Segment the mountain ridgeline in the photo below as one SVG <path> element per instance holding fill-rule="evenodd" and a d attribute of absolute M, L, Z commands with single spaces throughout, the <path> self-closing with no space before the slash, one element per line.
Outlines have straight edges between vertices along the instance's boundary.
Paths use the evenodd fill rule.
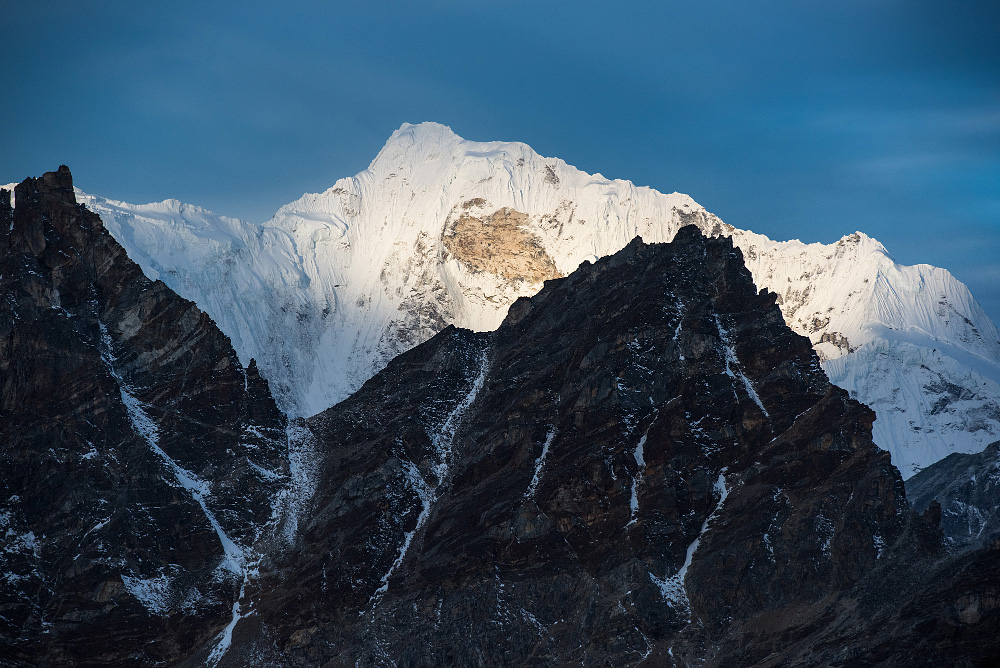
<path fill-rule="evenodd" d="M 992 518 L 968 527 L 975 539 L 958 539 L 967 525 L 940 519 L 973 500 L 987 510 L 995 493 L 996 447 L 970 461 L 948 458 L 913 477 L 922 512 L 911 510 L 901 473 L 871 438 L 875 413 L 828 380 L 812 342 L 786 326 L 778 293 L 758 288 L 733 237 L 705 235 L 703 223 L 677 227 L 668 243 L 629 242 L 617 252 L 564 272 L 521 236 L 525 222 L 510 211 L 484 225 L 506 232 L 488 243 L 518 243 L 518 266 L 545 281 L 537 295 L 518 298 L 492 332 L 448 327 L 394 358 L 350 396 L 312 417 L 287 423 L 252 362 L 243 367 L 228 339 L 200 309 L 141 272 L 94 214 L 77 203 L 65 168 L 17 186 L 14 206 L 0 193 L 0 309 L 0 532 L 0 665 L 9 666 L 550 666 L 985 666 L 1000 661 L 1000 534 Z M 448 241 L 451 252 L 475 255 L 483 250 L 472 238 Z M 483 223 L 453 220 L 478 235 Z"/>
<path fill-rule="evenodd" d="M 999 600 L 978 593 L 997 588 L 997 565 L 966 573 L 958 585 L 948 565 L 966 557 L 944 553 L 934 516 L 909 513 L 900 473 L 870 438 L 874 414 L 828 381 L 808 340 L 787 328 L 772 292 L 758 290 L 730 238 L 709 239 L 689 225 L 670 244 L 646 245 L 636 239 L 620 252 L 546 284 L 537 296 L 516 301 L 502 325 L 492 334 L 449 328 L 395 360 L 352 397 L 307 422 L 322 454 L 320 482 L 297 550 L 274 555 L 251 594 L 258 615 L 240 632 L 225 665 L 638 665 L 853 665 L 936 666 L 995 655 Z M 998 556 L 999 542 L 975 553 L 980 565 Z M 976 596 L 977 615 L 962 615 L 967 596 Z M 933 584 L 941 598 L 927 604 L 919 597 Z"/>
<path fill-rule="evenodd" d="M 79 193 L 143 270 L 202 307 L 232 339 L 241 360 L 256 358 L 282 409 L 294 416 L 311 416 L 346 398 L 394 357 L 452 324 L 477 331 L 494 331 L 518 297 L 535 295 L 545 279 L 568 275 L 583 262 L 616 253 L 637 236 L 648 242 L 668 242 L 683 225 L 694 224 L 708 236 L 730 235 L 759 286 L 774 292 L 788 326 L 809 338 L 831 380 L 876 411 L 875 442 L 891 453 L 904 478 L 954 452 L 975 453 L 1000 437 L 1000 332 L 965 287 L 943 268 L 898 265 L 879 242 L 857 231 L 829 244 L 777 241 L 724 223 L 687 195 L 661 192 L 626 181 L 585 173 L 558 159 L 543 157 L 521 142 L 469 142 L 438 123 L 401 126 L 365 171 L 281 207 L 271 220 L 255 225 L 173 200 L 139 206 Z"/>

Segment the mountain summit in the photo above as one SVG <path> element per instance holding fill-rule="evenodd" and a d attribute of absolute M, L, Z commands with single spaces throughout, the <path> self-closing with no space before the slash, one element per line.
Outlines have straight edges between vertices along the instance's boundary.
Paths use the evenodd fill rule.
<path fill-rule="evenodd" d="M 517 142 L 468 142 L 440 124 L 425 123 L 397 129 L 367 170 L 282 207 L 270 221 L 258 226 L 169 200 L 158 204 L 135 205 L 79 194 L 149 276 L 159 278 L 207 311 L 231 338 L 243 361 L 256 357 L 282 408 L 293 415 L 311 415 L 346 397 L 395 356 L 451 324 L 479 331 L 495 329 L 515 299 L 536 293 L 546 279 L 567 275 L 583 262 L 620 251 L 635 235 L 650 243 L 669 241 L 684 224 L 694 224 L 706 234 L 732 236 L 757 284 L 777 294 L 779 306 L 792 329 L 810 339 L 831 379 L 876 411 L 875 442 L 890 452 L 905 477 L 952 452 L 976 452 L 1000 437 L 1000 333 L 962 284 L 942 268 L 896 265 L 879 242 L 855 232 L 830 245 L 779 242 L 728 226 L 684 194 L 668 194 L 583 172 Z"/>

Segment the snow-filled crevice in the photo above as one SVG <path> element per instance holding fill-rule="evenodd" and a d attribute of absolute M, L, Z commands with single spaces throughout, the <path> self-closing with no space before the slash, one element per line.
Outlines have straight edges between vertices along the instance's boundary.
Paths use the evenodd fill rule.
<path fill-rule="evenodd" d="M 638 486 L 642 478 L 645 466 L 644 453 L 644 446 L 647 438 L 647 434 L 643 434 L 636 446 L 633 452 L 633 456 L 636 462 L 638 469 L 636 474 L 633 478 L 631 487 L 630 510 L 630 525 L 637 521 L 637 516 L 639 508 L 638 495 Z"/>
<path fill-rule="evenodd" d="M 525 494 L 525 499 L 532 499 L 540 482 L 543 468 L 552 442 L 557 432 L 556 428 L 550 425 L 541 453 L 535 462 L 533 477 Z"/>
<path fill-rule="evenodd" d="M 726 367 L 726 374 L 731 378 L 741 380 L 746 392 L 758 406 L 767 418 L 769 414 L 764 406 L 752 383 L 747 376 L 743 373 L 740 362 L 735 352 L 734 346 L 729 336 L 728 330 L 722 325 L 718 315 L 715 315 L 715 322 L 720 335 Z"/>
<path fill-rule="evenodd" d="M 320 456 L 313 433 L 301 422 L 289 421 L 286 432 L 288 446 L 289 486 L 283 493 L 284 497 L 280 505 L 284 510 L 283 524 L 281 528 L 281 536 L 287 543 L 291 543 L 297 535 L 299 525 L 309 508 L 309 504 L 316 490 L 319 480 L 319 466 Z"/>
<path fill-rule="evenodd" d="M 484 384 L 490 368 L 488 354 L 484 350 L 479 359 L 479 370 L 468 391 L 447 416 L 441 427 L 432 434 L 430 439 L 436 459 L 431 468 L 434 479 L 430 482 L 422 476 L 416 464 L 408 460 L 403 462 L 403 474 L 408 486 L 420 499 L 421 509 L 413 529 L 405 533 L 396 558 L 381 579 L 380 585 L 370 598 L 368 608 L 373 611 L 384 593 L 388 591 L 390 578 L 403 562 L 415 537 L 423 528 L 438 497 L 438 491 L 446 482 L 450 467 L 452 450 L 457 433 L 468 409 L 474 402 Z"/>
<path fill-rule="evenodd" d="M 198 504 L 216 533 L 223 548 L 225 557 L 222 566 L 236 575 L 243 575 L 245 571 L 245 552 L 231 540 L 208 505 L 206 499 L 211 493 L 209 484 L 181 466 L 160 447 L 158 428 L 155 422 L 146 411 L 144 404 L 133 394 L 133 390 L 118 373 L 115 367 L 117 361 L 114 355 L 112 341 L 104 323 L 100 323 L 104 360 L 111 374 L 118 383 L 121 397 L 134 430 L 144 439 L 152 451 L 157 454 L 171 472 L 179 485 L 188 492 Z"/>
<path fill-rule="evenodd" d="M 730 490 L 725 479 L 726 467 L 720 472 L 714 487 L 719 496 L 716 506 L 703 523 L 698 537 L 688 546 L 684 563 L 674 576 L 660 578 L 649 572 L 650 580 L 659 587 L 662 597 L 672 605 L 690 614 L 690 605 L 686 589 L 685 580 L 688 569 L 704 535 L 708 530 L 711 523 L 721 510 L 728 496 Z"/>
<path fill-rule="evenodd" d="M 248 617 L 255 612 L 252 607 L 244 611 L 241 606 L 246 592 L 247 586 L 252 578 L 259 576 L 259 561 L 245 567 L 239 594 L 233 602 L 231 620 L 223 630 L 217 636 L 206 661 L 206 665 L 212 667 L 216 666 L 230 648 L 234 629 L 241 619 Z"/>
<path fill-rule="evenodd" d="M 678 342 L 682 329 L 684 319 L 686 312 L 686 308 L 682 300 L 678 300 L 675 307 L 676 311 L 677 323 L 673 332 L 672 341 Z M 685 361 L 685 357 L 681 348 L 679 350 L 678 361 Z"/>
<path fill-rule="evenodd" d="M 648 434 L 660 411 L 656 409 L 653 414 L 652 420 L 639 440 L 632 453 L 638 470 L 632 480 L 630 500 L 630 520 L 626 526 L 630 526 L 638 520 L 639 503 L 638 494 L 638 487 L 642 480 L 645 470 L 646 463 L 645 461 L 644 450 Z"/>
<path fill-rule="evenodd" d="M 420 473 L 416 465 L 410 461 L 403 462 L 405 478 L 411 490 L 416 493 L 421 503 L 421 509 L 413 529 L 404 533 L 403 541 L 399 549 L 397 557 L 383 576 L 379 587 L 370 598 L 369 605 L 374 606 L 388 589 L 390 578 L 403 561 L 408 551 L 414 537 L 423 527 L 430 513 L 433 503 L 436 499 L 435 493 L 436 489 L 430 486 Z"/>
<path fill-rule="evenodd" d="M 475 400 L 482 388 L 489 370 L 489 360 L 485 350 L 480 356 L 478 373 L 467 393 L 449 414 L 440 429 L 432 436 L 431 440 L 437 460 L 432 469 L 438 481 L 438 487 L 445 479 L 449 470 L 452 448 L 457 431 L 468 409 Z"/>
<path fill-rule="evenodd" d="M 231 621 L 221 633 L 209 656 L 208 663 L 214 667 L 230 647 L 232 630 L 241 617 L 241 600 L 252 572 L 247 565 L 247 553 L 230 538 L 206 502 L 211 493 L 210 485 L 195 474 L 181 466 L 160 447 L 158 426 L 148 413 L 143 402 L 136 397 L 133 390 L 116 370 L 116 357 L 113 350 L 113 342 L 104 323 L 100 322 L 102 357 L 109 371 L 118 384 L 121 397 L 133 429 L 144 439 L 149 447 L 163 462 L 173 475 L 177 484 L 189 493 L 191 497 L 200 507 L 216 534 L 223 549 L 224 557 L 220 567 L 242 578 L 240 593 L 234 602 Z M 122 580 L 133 585 L 129 589 L 154 614 L 162 614 L 159 597 L 153 595 L 156 591 L 169 587 L 169 583 L 158 582 L 155 589 L 146 582 L 124 576 Z"/>

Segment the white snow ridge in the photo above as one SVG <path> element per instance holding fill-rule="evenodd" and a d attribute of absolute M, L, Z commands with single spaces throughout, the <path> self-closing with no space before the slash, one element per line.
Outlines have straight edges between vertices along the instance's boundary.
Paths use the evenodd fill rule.
<path fill-rule="evenodd" d="M 402 125 L 364 172 L 282 207 L 271 220 L 259 225 L 228 218 L 173 200 L 137 206 L 77 192 L 79 200 L 100 214 L 110 232 L 150 278 L 158 278 L 209 313 L 230 339 L 245 364 L 253 356 L 286 413 L 312 416 L 349 395 L 398 353 L 430 337 L 449 323 L 479 331 L 497 328 L 515 298 L 536 293 L 545 279 L 570 273 L 582 262 L 615 253 L 638 234 L 647 242 L 668 242 L 682 225 L 694 223 L 707 233 L 732 235 L 757 283 L 777 293 L 786 320 L 794 330 L 810 338 L 831 380 L 876 410 L 875 441 L 889 451 L 905 477 L 952 452 L 976 452 L 1000 437 L 1000 334 L 964 286 L 942 268 L 896 265 L 878 242 L 858 232 L 829 245 L 778 241 L 727 226 L 685 194 L 668 194 L 575 169 L 559 159 L 541 157 L 521 142 L 468 142 L 440 124 Z"/>

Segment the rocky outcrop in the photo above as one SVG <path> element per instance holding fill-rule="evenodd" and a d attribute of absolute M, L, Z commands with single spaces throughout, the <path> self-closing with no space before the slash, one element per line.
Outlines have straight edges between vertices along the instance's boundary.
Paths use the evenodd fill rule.
<path fill-rule="evenodd" d="M 62 168 L 16 186 L 16 208 L 10 207 L 10 192 L 0 191 L 0 459 L 0 655 L 4 666 L 159 665 L 175 663 L 199 646 L 212 646 L 230 621 L 255 557 L 251 547 L 273 514 L 274 501 L 287 484 L 285 421 L 253 363 L 244 369 L 229 342 L 205 313 L 158 281 L 149 281 L 108 233 L 97 216 L 76 203 L 69 169 Z"/>
<path fill-rule="evenodd" d="M 560 273 L 538 239 L 526 229 L 529 219 L 526 214 L 504 207 L 488 215 L 477 217 L 478 210 L 487 204 L 481 197 L 463 203 L 461 211 L 453 213 L 446 222 L 443 237 L 443 246 L 453 257 L 464 265 L 472 272 L 485 272 L 499 276 L 508 281 L 521 281 L 530 285 L 537 285 L 548 279 L 560 277 Z"/>
<path fill-rule="evenodd" d="M 449 328 L 393 362 L 356 394 L 307 423 L 323 451 L 319 486 L 296 549 L 274 556 L 252 588 L 256 617 L 236 625 L 234 647 L 223 661 L 307 665 L 834 665 L 912 665 L 914 633 L 963 594 L 947 587 L 927 614 L 897 604 L 919 602 L 929 586 L 908 567 L 935 562 L 942 547 L 933 517 L 909 514 L 900 474 L 871 440 L 873 413 L 828 382 L 808 341 L 785 327 L 773 293 L 758 291 L 730 239 L 706 239 L 695 227 L 685 227 L 670 245 L 629 244 L 622 252 L 547 284 L 536 297 L 518 300 L 494 334 Z M 987 656 L 996 646 L 927 641 L 920 659 L 944 665 L 957 657 Z M 970 638 L 987 626 L 966 614 L 952 637 Z M 877 629 L 859 610 L 891 617 Z"/>
<path fill-rule="evenodd" d="M 922 513 L 935 502 L 941 507 L 941 528 L 948 544 L 955 550 L 986 545 L 1000 537 L 1000 442 L 994 442 L 981 453 L 970 455 L 956 453 L 925 469 L 905 482 L 907 494 L 914 509 Z"/>

